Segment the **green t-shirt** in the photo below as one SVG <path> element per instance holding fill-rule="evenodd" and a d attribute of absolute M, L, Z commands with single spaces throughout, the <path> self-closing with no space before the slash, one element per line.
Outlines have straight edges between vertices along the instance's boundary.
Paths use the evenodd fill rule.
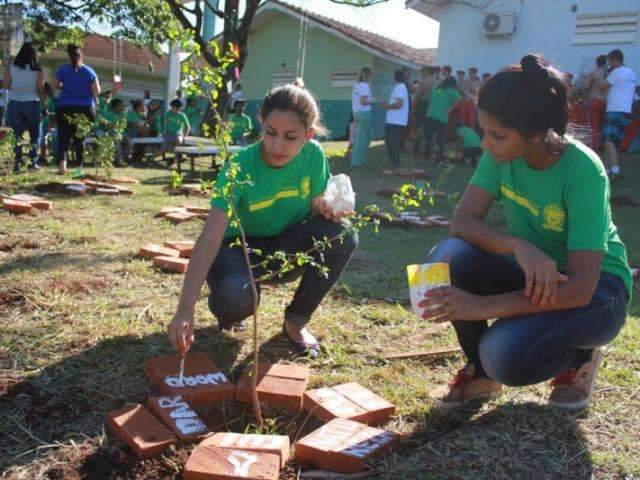
<path fill-rule="evenodd" d="M 628 265 L 625 247 L 618 234 L 611 217 L 609 180 L 598 155 L 576 140 L 571 140 L 565 152 L 555 164 L 544 170 L 532 170 L 522 158 L 499 164 L 490 153 L 485 151 L 470 183 L 489 192 L 502 202 L 509 230 L 512 235 L 525 239 L 542 250 L 556 262 L 560 271 L 565 271 L 568 252 L 572 250 L 590 250 L 603 252 L 602 271 L 615 275 L 622 279 L 631 296 L 632 278 Z"/>
<path fill-rule="evenodd" d="M 231 127 L 230 135 L 231 135 L 233 141 L 243 138 L 246 133 L 250 133 L 252 129 L 252 123 L 250 117 L 243 113 L 239 115 L 234 113 L 230 115 L 229 120 Z"/>
<path fill-rule="evenodd" d="M 461 98 L 459 93 L 454 89 L 450 87 L 444 89 L 440 89 L 434 86 L 431 91 L 428 110 L 426 116 L 446 124 L 448 121 L 448 110 Z"/>
<path fill-rule="evenodd" d="M 109 108 L 101 117 L 101 122 L 108 134 L 113 135 L 119 140 L 123 138 L 126 130 L 127 122 L 127 114 L 125 111 L 117 112 Z"/>
<path fill-rule="evenodd" d="M 285 167 L 277 168 L 268 166 L 261 157 L 260 141 L 238 152 L 236 156 L 222 168 L 217 178 L 216 191 L 221 191 L 228 183 L 228 176 L 231 164 L 239 166 L 240 170 L 236 179 L 236 183 L 231 193 L 231 199 L 247 236 L 264 237 L 277 236 L 293 225 L 310 217 L 312 199 L 325 191 L 330 174 L 327 160 L 319 143 L 313 140 L 306 143 L 295 157 Z M 211 206 L 227 211 L 229 207 L 225 198 L 212 198 Z M 237 237 L 239 233 L 237 228 L 229 224 L 225 238 Z M 236 184 L 248 179 L 252 184 Z"/>
<path fill-rule="evenodd" d="M 48 114 L 46 118 L 45 116 L 42 120 L 44 133 L 46 134 L 48 130 L 49 126 L 51 122 L 51 118 L 55 115 L 56 103 L 56 99 L 49 96 L 47 96 L 45 103 L 45 107 Z"/>
<path fill-rule="evenodd" d="M 186 116 L 183 112 L 179 112 L 175 113 L 171 110 L 167 112 L 165 117 L 166 133 L 169 135 L 183 134 L 185 128 L 189 128 L 190 126 L 189 122 Z"/>
<path fill-rule="evenodd" d="M 145 118 L 138 112 L 134 110 L 129 110 L 126 115 L 127 123 L 127 127 L 128 133 L 130 137 L 135 137 L 138 131 L 137 128 L 145 122 Z"/>
<path fill-rule="evenodd" d="M 457 132 L 458 136 L 463 140 L 462 148 L 479 148 L 481 145 L 481 140 L 478 134 L 472 129 L 468 127 L 458 127 Z"/>

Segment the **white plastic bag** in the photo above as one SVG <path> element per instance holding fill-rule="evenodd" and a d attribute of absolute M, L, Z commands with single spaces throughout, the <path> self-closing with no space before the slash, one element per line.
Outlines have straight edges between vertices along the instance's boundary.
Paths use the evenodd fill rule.
<path fill-rule="evenodd" d="M 327 204 L 334 214 L 337 214 L 342 211 L 353 211 L 355 208 L 355 195 L 349 177 L 343 173 L 330 177 L 325 194 L 325 199 Z"/>

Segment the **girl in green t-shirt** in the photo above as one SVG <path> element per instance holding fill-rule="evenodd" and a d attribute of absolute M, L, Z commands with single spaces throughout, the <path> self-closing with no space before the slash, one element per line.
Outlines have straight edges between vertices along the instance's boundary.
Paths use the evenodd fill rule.
<path fill-rule="evenodd" d="M 614 339 L 624 323 L 632 284 L 625 248 L 611 219 L 609 183 L 605 170 L 597 154 L 566 134 L 569 118 L 565 76 L 550 66 L 538 55 L 526 55 L 517 66 L 508 67 L 489 79 L 480 92 L 478 121 L 484 132 L 482 146 L 484 153 L 476 171 L 455 212 L 450 231 L 452 237 L 435 246 L 426 262 L 449 262 L 452 286 L 434 289 L 426 294 L 421 306 L 425 308 L 424 317 L 439 322 L 452 322 L 467 360 L 466 366 L 456 374 L 452 382 L 431 394 L 444 407 L 458 406 L 469 400 L 494 396 L 500 392 L 502 385 L 516 386 L 534 384 L 552 378 L 549 403 L 562 408 L 583 408 L 590 402 L 602 354 L 601 347 Z M 502 202 L 509 233 L 496 230 L 485 222 L 486 215 L 496 201 Z M 498 318 L 490 327 L 487 319 Z"/>
<path fill-rule="evenodd" d="M 209 308 L 218 320 L 220 329 L 228 329 L 235 325 L 242 327 L 246 318 L 252 315 L 254 306 L 252 290 L 242 249 L 232 245 L 239 237 L 238 227 L 230 224 L 228 213 L 232 207 L 237 214 L 251 249 L 251 263 L 255 279 L 265 274 L 261 259 L 277 251 L 283 251 L 290 254 L 312 250 L 316 239 L 344 237 L 332 242 L 331 248 L 311 254 L 315 262 L 328 268 L 325 276 L 309 263 L 274 280 L 282 283 L 302 276 L 292 301 L 285 310 L 283 330 L 294 352 L 315 358 L 319 352 L 319 343 L 306 327 L 313 313 L 346 266 L 357 244 L 357 237 L 344 231 L 341 219 L 352 212 L 332 212 L 323 196 L 330 176 L 328 164 L 321 147 L 312 137 L 322 131 L 317 103 L 306 89 L 290 85 L 272 89 L 266 96 L 258 114 L 262 129 L 262 137 L 260 141 L 240 151 L 218 174 L 216 192 L 224 191 L 231 177 L 237 173 L 230 198 L 231 206 L 223 197 L 215 197 L 211 203 L 212 207 L 204 228 L 197 241 L 190 261 L 177 311 L 168 329 L 171 342 L 182 356 L 187 352 L 194 340 L 194 307 L 205 279 L 210 287 Z M 256 284 L 258 294 L 262 285 Z"/>
<path fill-rule="evenodd" d="M 425 136 L 424 161 L 431 162 L 431 150 L 434 134 L 438 148 L 437 162 L 444 161 L 444 154 L 445 132 L 450 112 L 460 100 L 460 95 L 456 89 L 456 80 L 452 77 L 447 77 L 441 84 L 432 88 L 429 101 L 429 106 L 427 111 L 424 130 Z"/>

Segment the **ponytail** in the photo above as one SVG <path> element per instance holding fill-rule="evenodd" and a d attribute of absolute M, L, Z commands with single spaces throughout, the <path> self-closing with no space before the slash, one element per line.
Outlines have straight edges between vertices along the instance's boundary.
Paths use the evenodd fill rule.
<path fill-rule="evenodd" d="M 497 119 L 504 127 L 516 129 L 522 136 L 529 137 L 541 134 L 547 135 L 553 131 L 561 138 L 567 133 L 569 118 L 567 76 L 553 67 L 540 55 L 529 54 L 522 58 L 519 65 L 513 65 L 505 68 L 489 79 L 479 93 L 478 108 Z"/>
<path fill-rule="evenodd" d="M 82 50 L 80 46 L 72 44 L 68 44 L 67 47 L 67 53 L 72 64 L 75 70 L 79 68 L 82 55 Z"/>

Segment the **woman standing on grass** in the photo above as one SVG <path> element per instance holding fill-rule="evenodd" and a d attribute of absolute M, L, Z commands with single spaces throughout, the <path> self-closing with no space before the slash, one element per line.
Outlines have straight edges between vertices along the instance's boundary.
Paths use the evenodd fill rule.
<path fill-rule="evenodd" d="M 53 86 L 62 90 L 56 108 L 56 123 L 58 130 L 58 149 L 57 156 L 59 164 L 59 173 L 65 173 L 67 169 L 67 151 L 72 140 L 74 144 L 76 155 L 76 161 L 82 165 L 84 150 L 84 138 L 79 138 L 76 134 L 76 122 L 78 117 L 85 117 L 88 122 L 93 123 L 96 117 L 95 100 L 100 93 L 100 87 L 97 75 L 92 68 L 83 63 L 83 53 L 81 47 L 74 45 L 68 45 L 67 52 L 71 63 L 63 65 L 57 70 Z"/>
<path fill-rule="evenodd" d="M 30 159 L 29 168 L 36 170 L 39 169 L 36 158 L 41 116 L 43 112 L 45 99 L 43 73 L 38 61 L 38 52 L 33 42 L 25 42 L 21 47 L 16 57 L 9 68 L 5 68 L 4 79 L 3 83 L 8 92 L 7 120 L 15 136 L 15 156 L 14 171 L 18 171 L 22 163 L 22 138 L 25 131 L 29 132 L 31 146 L 29 155 Z"/>
<path fill-rule="evenodd" d="M 466 366 L 460 370 L 449 385 L 433 392 L 433 397 L 444 407 L 459 406 L 469 400 L 492 396 L 500 392 L 502 385 L 517 386 L 533 384 L 553 378 L 549 403 L 563 408 L 581 408 L 588 405 L 593 392 L 597 369 L 602 357 L 601 347 L 615 339 L 625 320 L 625 309 L 630 297 L 632 281 L 624 246 L 611 219 L 609 182 L 601 161 L 593 151 L 567 135 L 568 113 L 567 92 L 564 76 L 538 56 L 526 55 L 519 65 L 507 67 L 489 80 L 480 92 L 478 120 L 484 132 L 482 146 L 485 152 L 474 175 L 455 212 L 451 227 L 451 236 L 432 250 L 426 262 L 449 262 L 453 287 L 436 288 L 427 294 L 422 306 L 431 307 L 424 316 L 439 322 L 452 321 L 467 360 Z M 499 232 L 485 223 L 485 217 L 496 200 L 502 202 L 510 233 Z M 490 327 L 486 319 L 499 318 Z"/>
<path fill-rule="evenodd" d="M 324 196 L 330 174 L 328 165 L 321 147 L 312 137 L 321 131 L 317 103 L 307 90 L 290 84 L 269 91 L 258 114 L 263 132 L 261 141 L 241 150 L 233 160 L 226 163 L 218 176 L 216 190 L 221 193 L 229 184 L 229 179 L 238 166 L 240 170 L 232 188 L 231 201 L 247 237 L 247 243 L 252 250 L 262 250 L 262 256 L 251 253 L 254 279 L 266 274 L 260 259 L 279 251 L 293 254 L 311 249 L 317 239 L 332 238 L 345 233 L 340 221 L 347 211 L 334 215 L 327 205 Z M 194 338 L 194 307 L 205 279 L 210 287 L 209 308 L 217 318 L 220 329 L 230 329 L 233 325 L 242 324 L 253 312 L 253 296 L 242 248 L 232 246 L 239 236 L 239 229 L 229 222 L 229 206 L 226 198 L 218 197 L 211 201 L 212 210 L 197 241 L 189 265 L 176 315 L 168 328 L 172 345 L 182 354 L 187 352 Z M 283 330 L 296 354 L 306 354 L 315 359 L 319 352 L 319 343 L 306 327 L 312 315 L 346 266 L 357 244 L 357 237 L 346 233 L 342 241 L 336 241 L 321 254 L 311 254 L 316 262 L 328 268 L 327 276 L 322 275 L 314 266 L 306 265 L 275 280 L 281 283 L 292 280 L 301 274 L 302 278 L 291 302 L 284 312 Z M 251 185 L 244 183 L 249 178 Z"/>
<path fill-rule="evenodd" d="M 357 167 L 366 163 L 366 158 L 371 140 L 371 113 L 373 101 L 370 84 L 370 80 L 372 75 L 372 69 L 369 67 L 362 67 L 358 81 L 354 85 L 352 91 L 352 112 L 354 121 L 356 126 L 355 139 L 351 153 L 350 164 L 351 167 Z"/>
<path fill-rule="evenodd" d="M 438 148 L 437 162 L 444 161 L 444 152 L 445 134 L 450 112 L 457 104 L 461 97 L 456 88 L 457 83 L 454 77 L 449 76 L 439 85 L 432 87 L 429 104 L 424 125 L 425 137 L 424 160 L 430 163 L 431 155 L 431 148 L 434 135 L 435 135 Z"/>

